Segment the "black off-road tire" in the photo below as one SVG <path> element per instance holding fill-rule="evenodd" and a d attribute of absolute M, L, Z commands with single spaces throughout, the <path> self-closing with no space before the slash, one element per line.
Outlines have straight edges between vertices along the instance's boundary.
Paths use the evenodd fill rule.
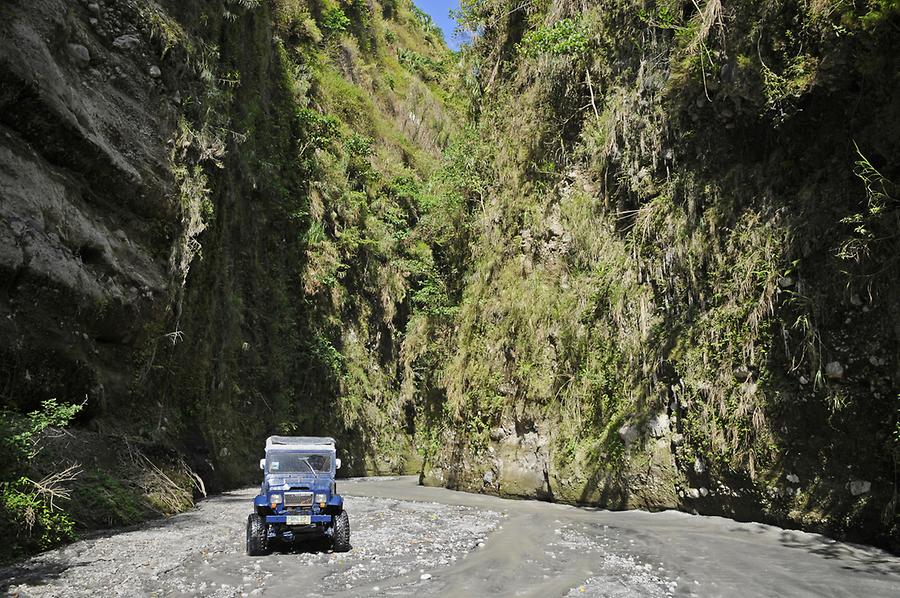
<path fill-rule="evenodd" d="M 250 556 L 262 556 L 269 553 L 267 529 L 264 517 L 256 513 L 253 513 L 248 516 L 246 538 L 246 553 Z"/>
<path fill-rule="evenodd" d="M 346 552 L 351 549 L 350 540 L 350 527 L 349 518 L 346 511 L 342 511 L 340 514 L 334 517 L 332 542 L 333 552 Z"/>

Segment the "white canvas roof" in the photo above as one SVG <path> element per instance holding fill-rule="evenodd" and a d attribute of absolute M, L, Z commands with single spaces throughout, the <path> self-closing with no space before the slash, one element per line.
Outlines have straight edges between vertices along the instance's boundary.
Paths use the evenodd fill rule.
<path fill-rule="evenodd" d="M 266 450 L 304 450 L 335 451 L 335 440 L 330 437 L 290 436 L 270 436 L 266 442 Z"/>

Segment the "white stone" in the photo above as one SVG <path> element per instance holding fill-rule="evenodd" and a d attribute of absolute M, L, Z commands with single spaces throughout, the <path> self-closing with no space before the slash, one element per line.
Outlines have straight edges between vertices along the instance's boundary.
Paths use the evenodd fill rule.
<path fill-rule="evenodd" d="M 696 488 L 689 488 L 686 493 L 687 497 L 688 497 L 692 499 L 696 499 L 700 498 L 701 494 L 700 490 Z"/>
<path fill-rule="evenodd" d="M 668 415 L 665 413 L 659 413 L 650 419 L 647 423 L 647 425 L 650 435 L 656 438 L 660 438 L 666 435 L 669 431 L 669 427 L 670 423 Z"/>
<path fill-rule="evenodd" d="M 786 479 L 790 482 L 794 484 L 798 484 L 800 481 L 799 477 L 795 474 L 791 473 L 786 476 Z"/>
<path fill-rule="evenodd" d="M 699 474 L 705 473 L 706 469 L 705 464 L 702 459 L 698 456 L 699 457 L 695 457 L 694 464 L 694 471 Z"/>
<path fill-rule="evenodd" d="M 424 581 L 428 580 L 432 578 L 432 575 L 428 573 L 425 573 L 420 576 L 420 580 Z"/>
<path fill-rule="evenodd" d="M 640 437 L 640 433 L 637 427 L 629 424 L 625 424 L 619 428 L 618 433 L 620 437 L 626 446 L 630 445 Z"/>
<path fill-rule="evenodd" d="M 71 57 L 78 62 L 86 64 L 90 62 L 91 58 L 88 48 L 80 44 L 68 44 L 68 50 Z"/>
<path fill-rule="evenodd" d="M 114 47 L 121 49 L 130 50 L 140 46 L 140 38 L 133 34 L 126 34 L 118 37 L 113 41 Z"/>
<path fill-rule="evenodd" d="M 153 78 L 159 78 L 161 75 L 161 71 L 159 67 L 155 65 L 154 65 L 150 67 L 149 71 L 149 75 Z"/>
<path fill-rule="evenodd" d="M 871 482 L 863 480 L 856 479 L 851 481 L 849 485 L 850 492 L 854 496 L 858 496 L 867 493 L 871 490 Z"/>
<path fill-rule="evenodd" d="M 844 377 L 844 367 L 839 361 L 833 361 L 826 364 L 825 371 L 825 375 L 830 379 L 840 379 Z"/>

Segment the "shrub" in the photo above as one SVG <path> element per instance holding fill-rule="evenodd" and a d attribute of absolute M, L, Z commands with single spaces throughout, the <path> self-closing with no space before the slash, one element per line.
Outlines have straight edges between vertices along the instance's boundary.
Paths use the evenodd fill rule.
<path fill-rule="evenodd" d="M 327 9 L 323 12 L 321 25 L 324 29 L 333 34 L 339 34 L 347 31 L 351 25 L 351 21 L 346 15 L 340 7 L 334 6 Z"/>
<path fill-rule="evenodd" d="M 78 475 L 78 466 L 74 465 L 60 471 L 41 476 L 36 470 L 34 461 L 41 448 L 41 441 L 53 430 L 65 427 L 84 405 L 60 405 L 53 398 L 43 402 L 41 408 L 25 416 L 10 410 L 0 410 L 0 504 L 0 535 L 7 540 L 0 549 L 0 561 L 26 553 L 49 548 L 74 538 L 73 521 L 59 503 L 68 499 L 68 484 Z"/>
<path fill-rule="evenodd" d="M 584 54 L 590 49 L 590 38 L 588 30 L 583 20 L 563 19 L 550 26 L 544 26 L 529 32 L 525 35 L 520 45 L 521 51 L 525 54 L 531 56 L 539 54 L 549 54 L 557 56 L 567 56 L 576 57 Z"/>

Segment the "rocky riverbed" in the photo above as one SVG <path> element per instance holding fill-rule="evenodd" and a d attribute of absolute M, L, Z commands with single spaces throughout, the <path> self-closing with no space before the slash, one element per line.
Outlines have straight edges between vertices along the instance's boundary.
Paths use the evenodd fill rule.
<path fill-rule="evenodd" d="M 821 537 L 772 527 L 676 513 L 611 512 L 530 501 L 514 501 L 418 486 L 414 478 L 379 478 L 338 482 L 351 517 L 352 551 L 336 555 L 323 543 L 283 546 L 264 558 L 244 555 L 244 527 L 254 489 L 226 493 L 203 501 L 191 512 L 129 529 L 90 537 L 0 571 L 0 589 L 14 596 L 198 596 L 211 597 L 266 596 L 473 596 L 480 595 L 632 597 L 767 595 L 792 596 L 892 596 L 900 589 L 900 559 L 871 548 L 841 544 Z"/>

